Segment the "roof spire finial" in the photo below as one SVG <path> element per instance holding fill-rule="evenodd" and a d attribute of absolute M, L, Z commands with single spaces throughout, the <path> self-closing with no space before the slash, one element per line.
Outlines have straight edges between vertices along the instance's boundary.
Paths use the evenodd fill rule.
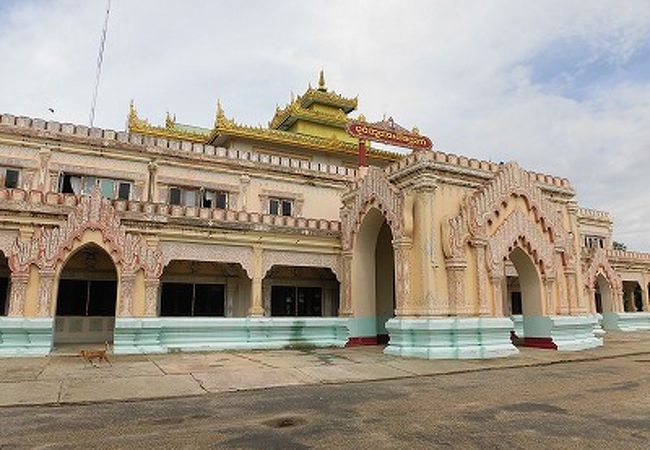
<path fill-rule="evenodd" d="M 322 91 L 326 91 L 327 90 L 325 82 L 324 71 L 323 69 L 320 70 L 318 86 L 318 90 Z"/>
<path fill-rule="evenodd" d="M 218 128 L 220 123 L 222 122 L 225 117 L 225 116 L 221 103 L 220 99 L 218 97 L 217 102 L 217 108 L 215 120 L 215 128 Z"/>

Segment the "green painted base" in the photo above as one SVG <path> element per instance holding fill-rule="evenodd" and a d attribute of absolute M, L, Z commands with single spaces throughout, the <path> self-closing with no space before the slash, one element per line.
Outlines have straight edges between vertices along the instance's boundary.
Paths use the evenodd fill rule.
<path fill-rule="evenodd" d="M 523 315 L 512 315 L 510 317 L 513 322 L 513 330 L 518 337 L 522 337 L 524 336 L 523 327 Z"/>
<path fill-rule="evenodd" d="M 650 330 L 650 313 L 646 312 L 625 312 L 621 313 L 603 313 L 602 327 L 606 330 L 623 331 L 627 332 L 634 331 L 641 331 Z"/>
<path fill-rule="evenodd" d="M 158 318 L 117 318 L 115 323 L 114 342 L 114 353 L 119 354 L 150 353 L 163 353 L 171 351 L 194 351 L 276 349 L 298 347 L 344 347 L 349 337 L 346 319 L 333 317 L 329 318 L 182 318 L 160 317 Z"/>
<path fill-rule="evenodd" d="M 33 318 L 11 317 L 0 317 L 0 357 L 7 356 L 42 356 L 47 355 L 51 352 L 54 321 L 53 318 Z"/>
<path fill-rule="evenodd" d="M 344 319 L 350 333 L 350 337 L 368 337 L 388 334 L 386 327 L 387 321 L 391 319 L 391 317 L 385 316 L 366 316 L 362 317 L 348 317 Z"/>
<path fill-rule="evenodd" d="M 524 316 L 524 337 L 527 339 L 546 339 L 550 338 L 559 351 L 574 351 L 597 347 L 603 345 L 603 341 L 601 337 L 596 337 L 594 333 L 594 328 L 598 323 L 597 317 L 591 315 L 583 316 L 551 316 L 547 317 L 541 316 L 538 317 Z"/>
<path fill-rule="evenodd" d="M 396 356 L 411 357 L 429 359 L 480 359 L 506 357 L 519 352 L 512 344 L 510 340 L 510 332 L 513 328 L 513 321 L 508 318 L 494 318 L 482 317 L 480 318 L 433 318 L 407 319 L 395 318 L 388 321 L 386 327 L 390 336 L 389 345 L 385 348 L 384 353 Z"/>

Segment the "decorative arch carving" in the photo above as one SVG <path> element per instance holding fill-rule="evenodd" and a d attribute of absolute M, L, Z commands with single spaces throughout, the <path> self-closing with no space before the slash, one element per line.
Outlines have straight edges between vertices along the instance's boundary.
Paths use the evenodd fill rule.
<path fill-rule="evenodd" d="M 253 279 L 253 250 L 249 247 L 230 246 L 215 244 L 183 243 L 176 242 L 162 242 L 160 245 L 162 267 L 166 266 L 173 260 L 180 260 L 203 261 L 228 263 L 232 262 L 239 263 L 246 272 L 249 278 Z"/>
<path fill-rule="evenodd" d="M 360 180 L 355 185 L 348 193 L 343 196 L 343 206 L 341 210 L 342 236 L 343 249 L 348 250 L 352 248 L 354 238 L 359 229 L 366 214 L 371 208 L 376 208 L 384 215 L 393 235 L 394 239 L 398 239 L 403 233 L 403 207 L 404 201 L 403 197 L 388 179 L 384 171 L 378 168 L 370 167 L 366 175 Z"/>
<path fill-rule="evenodd" d="M 613 293 L 614 294 L 620 293 L 622 299 L 623 285 L 622 279 L 610 264 L 605 252 L 603 249 L 598 248 L 595 251 L 589 262 L 585 267 L 583 271 L 583 277 L 585 285 L 589 290 L 595 287 L 598 275 L 602 274 L 608 282 Z"/>
<path fill-rule="evenodd" d="M 121 224 L 114 208 L 109 200 L 102 198 L 100 191 L 96 189 L 90 197 L 81 197 L 76 207 L 68 216 L 67 220 L 62 224 L 56 227 L 50 228 L 41 227 L 30 241 L 22 240 L 17 237 L 13 244 L 10 259 L 13 268 L 22 269 L 32 264 L 36 265 L 41 269 L 54 269 L 59 262 L 63 260 L 74 244 L 87 230 L 100 231 L 104 242 L 109 248 L 116 263 L 119 263 L 121 272 L 134 272 L 141 268 L 149 272 L 155 272 L 160 263 L 160 253 L 158 249 L 147 246 L 141 235 L 127 232 Z"/>
<path fill-rule="evenodd" d="M 542 274 L 546 278 L 554 278 L 556 273 L 553 247 L 549 243 L 534 222 L 522 211 L 518 210 L 510 214 L 488 241 L 487 250 L 487 261 L 489 270 L 492 274 L 503 273 L 503 263 L 508 257 L 514 248 L 518 246 L 522 248 L 530 255 Z"/>
<path fill-rule="evenodd" d="M 41 278 L 39 290 L 39 315 L 46 316 L 50 314 L 51 296 L 56 269 L 73 248 L 75 242 L 80 239 L 86 231 L 99 231 L 116 264 L 119 276 L 120 314 L 128 316 L 131 312 L 132 294 L 136 271 L 142 269 L 147 277 L 156 277 L 162 270 L 161 254 L 159 248 L 149 247 L 141 235 L 127 232 L 110 201 L 103 198 L 99 189 L 96 189 L 90 197 L 81 197 L 77 205 L 61 225 L 51 228 L 40 227 L 32 239 L 26 240 L 16 237 L 8 259 L 12 273 L 27 277 L 31 265 L 38 267 Z M 16 311 L 21 310 L 24 296 L 12 295 L 11 302 Z"/>
<path fill-rule="evenodd" d="M 312 267 L 329 268 L 334 274 L 339 281 L 341 281 L 339 256 L 332 254 L 320 254 L 297 252 L 293 252 L 265 250 L 262 257 L 262 274 L 264 275 L 275 265 Z"/>
<path fill-rule="evenodd" d="M 465 243 L 470 240 L 492 240 L 493 238 L 487 235 L 488 226 L 507 205 L 513 197 L 523 198 L 534 222 L 527 219 L 535 227 L 525 226 L 529 236 L 545 234 L 547 243 L 539 248 L 554 248 L 560 252 L 565 265 L 574 263 L 572 239 L 563 227 L 560 214 L 553 203 L 546 199 L 540 187 L 531 175 L 519 167 L 517 163 L 513 162 L 504 165 L 494 178 L 481 189 L 465 198 L 459 214 L 446 220 L 443 230 L 447 241 L 445 255 L 448 259 L 456 259 L 464 255 Z"/>

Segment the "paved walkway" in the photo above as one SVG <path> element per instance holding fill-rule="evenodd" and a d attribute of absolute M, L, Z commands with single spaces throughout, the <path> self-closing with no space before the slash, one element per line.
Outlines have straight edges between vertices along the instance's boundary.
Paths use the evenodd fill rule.
<path fill-rule="evenodd" d="M 90 366 L 77 356 L 62 354 L 47 357 L 0 359 L 0 406 L 59 404 L 130 400 L 199 395 L 210 393 L 267 388 L 281 386 L 313 384 L 328 384 L 439 375 L 516 367 L 556 364 L 569 361 L 596 360 L 634 354 L 650 354 L 650 333 L 607 333 L 604 347 L 580 352 L 564 352 L 524 348 L 514 357 L 486 360 L 425 360 L 400 358 L 384 355 L 380 346 L 331 349 L 232 352 L 182 353 L 159 355 L 111 356 L 112 366 L 104 363 L 97 367 Z M 76 349 L 63 349 L 71 353 Z"/>

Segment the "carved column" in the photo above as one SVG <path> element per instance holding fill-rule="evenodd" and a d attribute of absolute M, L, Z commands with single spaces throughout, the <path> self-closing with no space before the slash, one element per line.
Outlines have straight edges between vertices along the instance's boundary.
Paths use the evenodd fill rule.
<path fill-rule="evenodd" d="M 450 259 L 447 263 L 447 278 L 449 298 L 449 303 L 447 306 L 447 311 L 436 311 L 436 314 L 442 314 L 473 315 L 472 306 L 466 297 L 464 288 L 465 280 L 465 272 L 467 265 L 466 261 L 460 260 L 456 261 Z"/>
<path fill-rule="evenodd" d="M 40 317 L 49 317 L 52 313 L 52 295 L 54 291 L 55 270 L 52 268 L 44 268 L 39 271 L 40 282 L 39 286 L 38 307 L 38 311 L 37 315 Z"/>
<path fill-rule="evenodd" d="M 119 285 L 119 316 L 124 317 L 128 317 L 132 316 L 132 299 L 135 280 L 135 273 L 131 272 L 123 272 L 120 274 Z"/>
<path fill-rule="evenodd" d="M 154 317 L 158 316 L 159 291 L 160 291 L 160 278 L 145 278 L 145 310 L 144 315 L 147 317 Z"/>
<path fill-rule="evenodd" d="M 546 315 L 555 315 L 558 313 L 557 308 L 553 300 L 553 296 L 552 296 L 555 279 L 548 276 L 544 281 L 545 292 L 546 302 Z"/>
<path fill-rule="evenodd" d="M 597 313 L 595 298 L 596 290 L 594 286 L 590 287 L 586 287 L 586 290 L 589 302 L 586 309 L 593 314 Z M 601 298 L 601 307 L 602 305 L 602 296 Z"/>
<path fill-rule="evenodd" d="M 411 259 L 412 241 L 407 238 L 395 239 L 393 243 L 395 262 L 395 282 L 396 316 L 415 316 L 422 315 L 422 305 L 415 303 L 411 291 Z"/>
<path fill-rule="evenodd" d="M 449 314 L 449 304 L 447 299 L 435 299 L 436 288 L 434 266 L 434 229 L 432 222 L 434 215 L 434 205 L 436 185 L 436 177 L 427 172 L 423 172 L 416 175 L 410 180 L 413 198 L 412 217 L 413 230 L 412 237 L 412 262 L 411 293 L 413 305 L 417 304 L 418 315 L 438 314 L 440 310 L 444 314 Z M 405 207 L 405 213 L 409 209 Z"/>
<path fill-rule="evenodd" d="M 29 279 L 29 273 L 20 273 L 18 274 L 12 274 L 10 280 L 9 310 L 7 315 L 15 317 L 19 317 L 24 315 L 24 309 L 27 286 Z"/>
<path fill-rule="evenodd" d="M 51 156 L 51 151 L 48 147 L 44 147 L 39 150 L 39 172 L 36 178 L 36 189 L 41 191 L 46 192 L 50 191 L 49 168 L 49 163 Z"/>
<path fill-rule="evenodd" d="M 254 246 L 253 251 L 252 278 L 251 287 L 251 302 L 248 314 L 250 316 L 259 317 L 264 316 L 265 311 L 263 302 L 262 287 L 262 282 L 264 277 L 263 270 L 263 264 L 262 257 L 263 251 L 261 246 Z"/>
<path fill-rule="evenodd" d="M 579 314 L 583 314 L 588 312 L 588 308 L 585 306 L 577 287 L 577 276 L 575 271 L 571 270 L 567 270 L 564 272 L 567 285 L 566 302 L 568 305 L 564 313 L 569 313 L 573 311 Z"/>
<path fill-rule="evenodd" d="M 489 285 L 486 258 L 486 243 L 483 241 L 474 241 L 474 245 L 476 246 L 477 262 L 478 293 L 478 302 L 479 300 L 478 311 L 479 315 L 485 316 L 490 315 L 490 308 L 488 296 Z"/>
<path fill-rule="evenodd" d="M 238 288 L 238 278 L 228 278 L 226 281 L 226 294 L 225 317 L 234 317 L 234 306 L 236 299 Z"/>
<path fill-rule="evenodd" d="M 157 183 L 158 165 L 156 161 L 149 161 L 148 167 L 149 175 L 147 185 L 148 187 L 147 192 L 147 196 L 146 201 L 150 202 L 154 202 L 156 198 Z"/>
<path fill-rule="evenodd" d="M 352 316 L 353 312 L 352 310 L 351 287 L 352 257 L 353 255 L 352 251 L 344 251 L 341 256 L 341 261 L 342 277 L 339 292 L 340 299 L 339 300 L 339 316 Z"/>
<path fill-rule="evenodd" d="M 646 312 L 650 312 L 650 305 L 648 289 L 648 280 L 644 273 L 644 275 L 642 279 L 641 294 L 642 292 L 642 299 L 643 311 Z"/>
<path fill-rule="evenodd" d="M 491 276 L 490 281 L 493 297 L 493 304 L 494 316 L 498 317 L 502 317 L 504 314 L 503 298 L 505 293 L 504 286 L 505 277 L 496 275 L 498 276 Z"/>
<path fill-rule="evenodd" d="M 634 295 L 634 290 L 629 288 L 627 289 L 626 290 L 624 286 L 624 311 L 634 312 L 636 310 L 635 306 Z"/>

